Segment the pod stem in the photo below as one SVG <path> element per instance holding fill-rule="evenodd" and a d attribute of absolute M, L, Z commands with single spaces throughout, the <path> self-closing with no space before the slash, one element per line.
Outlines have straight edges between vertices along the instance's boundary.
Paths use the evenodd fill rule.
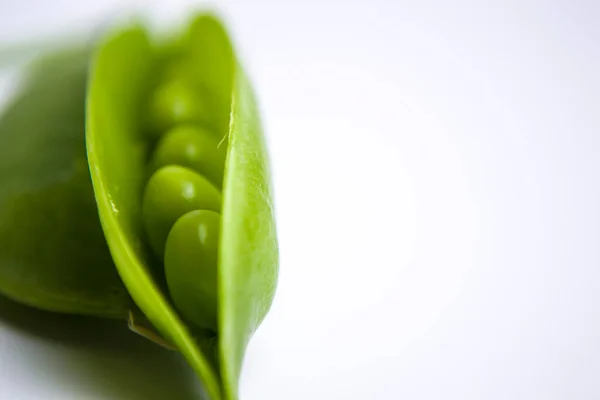
<path fill-rule="evenodd" d="M 133 332 L 168 350 L 177 351 L 177 349 L 165 339 L 158 334 L 154 331 L 149 328 L 143 326 L 136 323 L 134 316 L 134 314 L 130 309 L 128 320 L 128 328 Z"/>

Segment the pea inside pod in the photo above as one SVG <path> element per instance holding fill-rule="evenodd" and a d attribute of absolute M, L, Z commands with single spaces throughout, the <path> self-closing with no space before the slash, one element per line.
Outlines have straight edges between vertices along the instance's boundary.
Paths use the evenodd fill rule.
<path fill-rule="evenodd" d="M 200 327 L 217 331 L 217 278 L 218 250 L 220 227 L 220 214 L 207 210 L 196 210 L 187 213 L 177 220 L 170 232 L 165 247 L 165 259 L 164 263 L 167 282 L 172 299 L 178 310 L 190 321 Z"/>
<path fill-rule="evenodd" d="M 152 98 L 162 98 L 163 116 L 154 119 L 165 121 L 169 120 L 172 126 L 161 136 L 155 148 L 151 150 L 150 168 L 153 172 L 144 190 L 142 210 L 146 233 L 155 254 L 162 263 L 163 270 L 158 270 L 158 276 L 165 276 L 169 293 L 179 313 L 189 322 L 213 332 L 217 332 L 217 283 L 218 245 L 220 226 L 221 193 L 223 174 L 225 155 L 215 138 L 219 135 L 186 120 L 184 124 L 176 125 L 180 116 L 177 112 L 178 107 L 183 107 L 181 97 L 164 97 L 163 84 L 159 84 L 158 91 Z M 180 90 L 187 95 L 185 99 L 187 110 L 195 107 L 194 100 L 203 98 L 192 93 L 189 87 L 181 86 Z M 197 120 L 209 120 L 200 114 L 196 114 Z M 174 117 L 169 119 L 164 118 L 164 113 Z M 203 99 L 201 104 L 208 104 L 209 100 Z"/>
<path fill-rule="evenodd" d="M 119 274 L 132 298 L 161 336 L 181 352 L 196 372 L 210 399 L 237 399 L 239 377 L 248 341 L 267 313 L 274 295 L 278 265 L 278 253 L 267 151 L 253 91 L 222 23 L 210 14 L 195 17 L 176 41 L 160 44 L 153 42 L 144 26 L 135 26 L 115 31 L 99 46 L 92 65 L 87 104 L 87 153 L 97 205 L 104 234 Z M 177 78 L 177 70 L 185 72 Z"/>
<path fill-rule="evenodd" d="M 150 166 L 151 172 L 155 172 L 160 168 L 171 165 L 179 165 L 193 170 L 206 178 L 216 187 L 220 190 L 222 186 L 227 146 L 217 141 L 216 135 L 205 128 L 191 124 L 181 124 L 164 133 L 157 145 L 153 155 Z"/>
<path fill-rule="evenodd" d="M 187 212 L 199 209 L 206 209 L 220 212 L 221 204 L 221 194 L 206 178 L 187 168 L 174 165 L 169 165 L 160 169 L 152 175 L 145 188 L 142 207 L 143 216 L 147 235 L 154 252 L 159 259 L 163 258 L 166 239 L 170 230 L 179 217 Z"/>
<path fill-rule="evenodd" d="M 176 124 L 180 123 L 197 122 L 195 123 L 205 122 L 209 113 L 207 102 L 204 97 L 198 95 L 193 89 L 188 81 L 181 77 L 176 77 L 162 83 L 156 90 L 152 97 L 151 103 L 149 107 L 152 122 L 155 126 L 154 132 L 160 132 Z"/>

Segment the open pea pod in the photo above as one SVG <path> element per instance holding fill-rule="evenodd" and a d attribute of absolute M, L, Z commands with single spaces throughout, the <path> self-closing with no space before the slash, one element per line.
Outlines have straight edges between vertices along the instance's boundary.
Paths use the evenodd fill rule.
<path fill-rule="evenodd" d="M 200 15 L 173 40 L 154 42 L 144 26 L 134 26 L 111 33 L 100 45 L 92 61 L 88 87 L 86 130 L 87 155 L 102 228 L 117 270 L 133 300 L 163 338 L 181 352 L 195 371 L 211 399 L 237 399 L 238 382 L 247 343 L 269 309 L 274 294 L 278 267 L 278 254 L 268 159 L 254 94 L 222 24 L 212 15 Z"/>
<path fill-rule="evenodd" d="M 210 399 L 237 399 L 239 376 L 247 343 L 271 306 L 277 277 L 278 255 L 267 154 L 253 91 L 221 23 L 211 15 L 200 15 L 174 38 L 157 42 L 141 24 L 109 32 L 90 55 L 89 49 L 67 49 L 38 61 L 17 96 L 0 117 L 0 293 L 22 303 L 50 311 L 127 319 L 142 312 L 158 333 L 133 324 L 133 329 L 180 351 L 199 376 Z"/>

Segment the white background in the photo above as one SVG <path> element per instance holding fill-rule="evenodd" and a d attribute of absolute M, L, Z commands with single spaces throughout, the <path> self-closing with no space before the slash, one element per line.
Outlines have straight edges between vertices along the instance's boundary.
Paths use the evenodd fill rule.
<path fill-rule="evenodd" d="M 349 399 L 515 399 L 599 399 L 600 389 L 600 3 L 589 1 L 273 1 L 216 2 L 227 19 L 260 97 L 273 165 L 281 257 L 280 281 L 274 307 L 248 348 L 241 386 L 242 400 Z M 0 399 L 193 399 L 194 379 L 177 357 L 129 335 L 124 326 L 91 325 L 84 321 L 38 313 L 2 301 L 0 305 Z M 0 42 L 5 43 L 31 35 L 89 29 L 127 7 L 123 1 L 0 1 Z M 141 2 L 165 20 L 183 13 L 182 2 Z"/>

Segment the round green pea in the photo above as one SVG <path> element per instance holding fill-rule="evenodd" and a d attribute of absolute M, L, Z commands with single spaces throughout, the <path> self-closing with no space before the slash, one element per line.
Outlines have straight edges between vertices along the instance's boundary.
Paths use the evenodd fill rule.
<path fill-rule="evenodd" d="M 222 187 L 225 160 L 226 156 L 227 146 L 223 145 L 219 146 L 219 142 L 213 133 L 199 126 L 186 124 L 182 124 L 173 128 L 163 135 L 158 143 L 151 162 L 151 167 L 154 172 L 162 167 L 169 165 L 180 165 L 191 169 L 201 174 L 210 180 L 218 188 Z"/>
<path fill-rule="evenodd" d="M 177 220 L 187 212 L 200 209 L 205 209 L 219 212 L 221 205 L 221 195 L 218 189 L 203 176 L 187 168 L 179 166 L 165 166 L 152 175 L 147 184 L 144 192 L 142 208 L 143 220 L 150 245 L 157 256 L 162 259 L 164 255 L 165 243 L 169 232 Z"/>
<path fill-rule="evenodd" d="M 153 118 L 154 132 L 161 133 L 180 123 L 192 122 L 205 123 L 209 120 L 211 113 L 204 97 L 197 94 L 193 86 L 189 82 L 182 78 L 176 78 L 167 80 L 158 87 L 152 97 L 150 108 L 150 114 Z"/>
<path fill-rule="evenodd" d="M 169 234 L 166 244 L 164 263 L 168 290 L 175 305 L 183 317 L 199 327 L 217 331 L 217 277 L 220 222 L 220 214 L 206 210 L 195 210 L 187 213 L 176 222 Z"/>

